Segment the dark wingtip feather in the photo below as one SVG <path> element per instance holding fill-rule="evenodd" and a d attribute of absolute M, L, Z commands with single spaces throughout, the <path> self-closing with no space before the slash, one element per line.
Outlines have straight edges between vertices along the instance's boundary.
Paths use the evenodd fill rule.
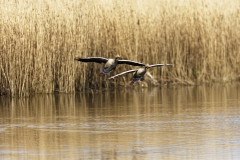
<path fill-rule="evenodd" d="M 146 65 L 140 62 L 133 61 L 129 60 L 118 60 L 118 64 L 126 64 L 136 66 L 144 66 Z"/>

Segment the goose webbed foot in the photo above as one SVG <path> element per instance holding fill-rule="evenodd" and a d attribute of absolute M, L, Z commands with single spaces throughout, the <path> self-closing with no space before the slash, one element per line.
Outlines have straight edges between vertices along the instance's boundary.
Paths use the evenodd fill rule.
<path fill-rule="evenodd" d="M 133 85 L 134 83 L 134 81 L 132 81 L 131 80 L 130 85 Z"/>

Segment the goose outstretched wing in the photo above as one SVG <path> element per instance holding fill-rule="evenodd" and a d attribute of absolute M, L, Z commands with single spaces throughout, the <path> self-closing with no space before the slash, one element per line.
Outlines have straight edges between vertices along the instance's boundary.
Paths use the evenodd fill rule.
<path fill-rule="evenodd" d="M 154 64 L 152 65 L 147 66 L 150 68 L 152 67 L 165 66 L 173 66 L 173 64 Z"/>
<path fill-rule="evenodd" d="M 136 66 L 145 66 L 145 64 L 138 62 L 127 60 L 118 60 L 118 64 L 126 64 Z"/>
<path fill-rule="evenodd" d="M 107 79 L 114 79 L 114 78 L 119 76 L 122 75 L 133 72 L 136 72 L 136 69 L 132 70 L 129 70 L 121 73 L 114 76 L 112 76 L 109 78 Z"/>
<path fill-rule="evenodd" d="M 99 57 L 91 57 L 83 58 L 77 57 L 73 59 L 78 61 L 85 62 L 92 62 L 101 63 L 105 63 L 109 60 L 107 58 Z"/>

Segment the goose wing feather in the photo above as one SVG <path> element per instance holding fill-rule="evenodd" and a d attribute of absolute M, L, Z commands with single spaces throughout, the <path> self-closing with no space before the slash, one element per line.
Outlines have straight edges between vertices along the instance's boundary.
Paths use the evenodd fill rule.
<path fill-rule="evenodd" d="M 109 60 L 107 58 L 99 57 L 90 57 L 84 58 L 76 57 L 75 60 L 83 62 L 92 62 L 101 63 L 105 63 Z"/>
<path fill-rule="evenodd" d="M 135 66 L 145 66 L 145 64 L 138 62 L 127 60 L 118 60 L 118 64 L 127 64 Z"/>
<path fill-rule="evenodd" d="M 119 76 L 122 75 L 133 72 L 136 72 L 136 69 L 132 70 L 129 70 L 121 73 L 114 76 L 112 76 L 109 78 L 107 79 L 114 79 L 114 78 Z"/>
<path fill-rule="evenodd" d="M 149 68 L 153 67 L 164 66 L 173 66 L 173 64 L 152 64 L 154 65 L 149 65 Z"/>

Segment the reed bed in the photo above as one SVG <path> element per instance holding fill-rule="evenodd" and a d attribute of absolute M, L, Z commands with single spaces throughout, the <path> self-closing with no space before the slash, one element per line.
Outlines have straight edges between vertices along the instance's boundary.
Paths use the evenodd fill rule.
<path fill-rule="evenodd" d="M 101 79 L 98 75 L 101 64 L 86 64 L 74 61 L 74 57 L 80 56 L 82 57 L 93 56 L 114 57 L 117 53 L 124 58 L 151 64 L 156 63 L 173 63 L 175 67 L 162 67 L 149 70 L 157 79 L 169 80 L 174 83 L 195 84 L 207 82 L 228 82 L 240 79 L 240 72 L 239 68 L 240 60 L 240 0 L 211 0 L 186 0 L 182 1 L 174 0 L 167 1 L 163 0 L 125 0 L 121 1 L 101 0 L 57 0 L 2 0 L 0 6 L 1 19 L 0 24 L 1 33 L 0 42 L 0 91 L 15 95 L 28 95 L 32 93 L 74 92 L 89 88 L 98 89 L 102 87 L 108 87 L 111 83 L 105 78 Z M 122 66 L 117 67 L 116 73 L 133 68 L 132 66 Z M 114 81 L 118 84 L 122 82 L 121 77 Z M 126 75 L 126 79 L 130 80 L 130 75 Z"/>

